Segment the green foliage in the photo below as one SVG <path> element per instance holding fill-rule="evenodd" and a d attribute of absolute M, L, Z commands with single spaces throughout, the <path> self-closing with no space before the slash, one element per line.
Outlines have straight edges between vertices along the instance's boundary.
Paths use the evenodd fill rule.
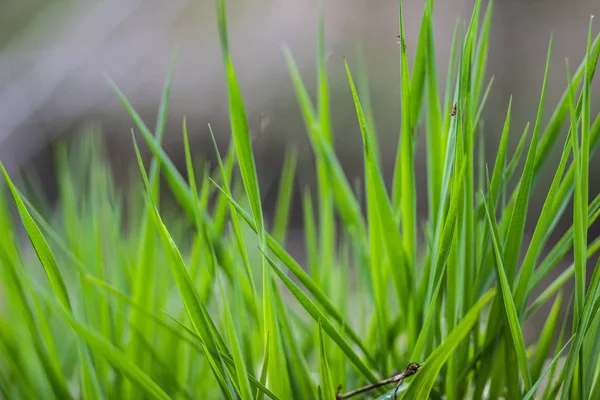
<path fill-rule="evenodd" d="M 588 240 L 587 230 L 600 215 L 600 196 L 589 196 L 590 162 L 600 139 L 600 116 L 592 116 L 591 89 L 600 50 L 600 37 L 593 39 L 591 23 L 585 59 L 571 77 L 568 64 L 565 94 L 552 109 L 545 98 L 551 55 L 549 48 L 537 115 L 529 142 L 528 127 L 512 127 L 512 96 L 508 103 L 495 162 L 485 163 L 480 125 L 493 79 L 485 82 L 493 3 L 476 1 L 467 29 L 455 29 L 444 95 L 439 92 L 434 40 L 434 1 L 425 1 L 411 72 L 402 8 L 399 2 L 400 132 L 393 176 L 385 178 L 363 59 L 353 75 L 351 61 L 344 64 L 363 144 L 364 176 L 357 190 L 347 178 L 335 152 L 322 13 L 318 19 L 316 101 L 314 105 L 290 50 L 283 52 L 315 159 L 317 191 L 296 185 L 298 150 L 291 146 L 285 152 L 273 222 L 269 224 L 262 205 L 257 166 L 242 96 L 229 44 L 225 1 L 217 0 L 217 21 L 228 95 L 231 141 L 227 151 L 220 150 L 212 134 L 217 164 L 193 162 L 189 139 L 196 129 L 183 120 L 185 177 L 162 148 L 176 58 L 174 53 L 152 132 L 115 82 L 108 81 L 133 123 L 132 144 L 137 163 L 134 178 L 124 190 L 115 180 L 96 128 L 88 128 L 80 141 L 58 147 L 56 155 L 57 203 L 50 205 L 29 173 L 25 183 L 0 165 L 5 183 L 0 198 L 0 398 L 21 398 L 332 399 L 368 385 L 365 395 L 383 399 L 550 398 L 596 399 L 600 394 L 600 262 L 587 282 L 587 263 L 600 250 L 600 239 Z M 302 265 L 285 249 L 294 194 L 301 192 L 307 265 Z M 532 193 L 550 153 L 558 144 L 563 125 L 569 129 L 540 214 L 532 215 Z M 427 200 L 417 197 L 414 152 L 422 125 L 427 152 Z M 534 314 L 552 304 L 537 340 L 528 349 L 523 333 Z M 551 239 L 570 204 L 573 210 L 572 225 L 555 244 Z M 563 308 L 563 290 L 574 277 L 573 301 Z M 430 211 L 424 222 L 415 210 L 417 202 L 426 202 Z M 526 221 L 535 222 L 531 242 L 523 243 Z M 414 361 L 422 365 L 402 380 L 402 367 Z M 548 279 L 573 251 L 574 263 Z M 509 136 L 520 133 L 518 147 L 509 150 Z M 151 159 L 147 168 L 142 155 L 147 148 Z M 417 233 L 422 221 L 425 235 Z"/>

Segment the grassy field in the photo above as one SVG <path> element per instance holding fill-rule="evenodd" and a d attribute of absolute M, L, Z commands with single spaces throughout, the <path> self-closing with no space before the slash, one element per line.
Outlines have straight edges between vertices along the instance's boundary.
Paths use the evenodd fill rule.
<path fill-rule="evenodd" d="M 172 79 L 177 59 L 175 52 L 153 131 L 141 118 L 114 81 L 107 79 L 132 119 L 132 142 L 140 170 L 112 172 L 99 135 L 92 129 L 77 142 L 56 148 L 57 206 L 51 206 L 35 177 L 18 181 L 2 167 L 8 189 L 0 199 L 0 398 L 11 399 L 343 399 L 347 398 L 458 399 L 600 399 L 600 267 L 586 277 L 587 265 L 600 247 L 600 238 L 587 237 L 587 228 L 600 216 L 600 197 L 588 193 L 589 162 L 600 138 L 600 116 L 591 116 L 590 89 L 600 50 L 600 40 L 590 23 L 586 57 L 574 66 L 564 65 L 565 93 L 556 105 L 544 103 L 552 41 L 551 37 L 537 115 L 530 127 L 511 126 L 511 101 L 505 107 L 506 118 L 496 159 L 488 165 L 483 158 L 484 135 L 478 129 L 491 83 L 484 80 L 493 7 L 476 2 L 470 22 L 457 25 L 444 95 L 440 95 L 433 37 L 432 0 L 425 4 L 412 70 L 408 69 L 401 1 L 399 9 L 399 45 L 402 121 L 393 177 L 384 178 L 365 74 L 349 62 L 345 65 L 363 141 L 364 179 L 357 186 L 348 181 L 335 155 L 335 138 L 331 128 L 323 30 L 319 24 L 317 99 L 312 102 L 289 50 L 285 55 L 314 155 L 318 190 L 302 190 L 307 265 L 300 265 L 285 248 L 290 208 L 295 182 L 297 153 L 290 147 L 281 174 L 274 222 L 266 224 L 244 104 L 228 45 L 225 3 L 218 0 L 219 35 L 227 84 L 232 138 L 228 149 L 214 147 L 219 163 L 192 162 L 185 118 L 182 123 L 187 169 L 182 176 L 162 148 Z M 527 212 L 532 190 L 552 148 L 562 146 L 562 154 L 539 216 Z M 418 140 L 427 142 L 427 198 L 416 198 L 413 152 Z M 527 348 L 523 336 L 523 324 L 544 306 L 550 306 L 537 340 Z M 569 206 L 573 208 L 571 228 L 555 243 L 548 240 Z M 547 277 L 572 254 L 575 261 L 547 286 Z M 424 223 L 416 214 L 417 201 L 428 203 L 429 215 Z M 535 220 L 532 239 L 524 246 L 525 222 Z M 113 174 L 133 176 L 126 188 L 116 186 Z M 510 134 L 521 138 L 516 150 L 507 149 Z M 140 148 L 150 153 L 151 160 L 142 160 Z M 572 295 L 562 287 L 573 279 Z M 160 196 L 162 184 L 171 196 Z M 573 318 L 562 318 L 562 308 Z"/>

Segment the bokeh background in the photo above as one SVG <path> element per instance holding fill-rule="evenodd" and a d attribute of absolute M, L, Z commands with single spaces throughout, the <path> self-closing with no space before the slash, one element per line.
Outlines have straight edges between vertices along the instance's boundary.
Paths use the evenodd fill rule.
<path fill-rule="evenodd" d="M 211 122 L 221 143 L 228 142 L 227 98 L 216 25 L 214 0 L 81 1 L 1 0 L 0 5 L 0 158 L 12 171 L 25 167 L 36 168 L 51 199 L 53 191 L 52 144 L 61 139 L 75 138 L 89 121 L 97 123 L 106 139 L 117 176 L 124 178 L 133 156 L 130 129 L 133 125 L 107 84 L 103 74 L 108 74 L 121 88 L 148 123 L 152 127 L 173 48 L 179 47 L 165 148 L 179 166 L 184 167 L 181 122 L 187 115 L 193 151 L 209 159 L 214 157 L 207 126 Z M 319 3 L 323 3 L 327 55 L 336 150 L 349 177 L 361 177 L 362 165 L 361 139 L 343 65 L 344 55 L 356 72 L 359 54 L 363 54 L 369 77 L 372 102 L 387 179 L 391 177 L 400 124 L 400 89 L 397 0 L 228 0 L 230 40 L 252 130 L 266 214 L 274 208 L 277 181 L 287 144 L 295 144 L 299 150 L 297 188 L 314 183 L 312 156 L 282 50 L 285 45 L 291 50 L 309 87 L 315 87 L 317 18 Z M 569 58 L 573 72 L 584 56 L 590 14 L 600 15 L 600 0 L 495 0 L 486 78 L 496 78 L 484 112 L 485 149 L 488 160 L 494 157 L 510 95 L 514 96 L 510 148 L 514 148 L 526 123 L 535 121 L 549 37 L 553 31 L 554 41 L 544 124 L 566 86 L 565 58 Z M 458 21 L 468 21 L 475 0 L 437 0 L 434 15 L 439 83 L 445 83 L 452 33 Z M 408 56 L 414 54 L 424 1 L 404 0 Z M 537 217 L 558 157 L 551 156 L 537 185 L 529 217 Z M 426 194 L 424 140 L 420 140 L 416 166 L 420 214 L 426 215 Z M 289 247 L 302 260 L 300 197 L 294 200 Z M 598 156 L 590 168 L 590 199 L 599 192 Z M 592 93 L 593 117 L 600 111 L 600 86 L 597 79 Z M 557 231 L 555 238 L 573 221 L 568 214 Z M 599 230 L 591 229 L 590 241 Z"/>

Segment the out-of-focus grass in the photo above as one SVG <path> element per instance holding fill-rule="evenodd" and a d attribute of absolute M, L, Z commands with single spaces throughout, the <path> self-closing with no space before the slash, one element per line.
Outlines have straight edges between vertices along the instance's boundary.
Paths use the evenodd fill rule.
<path fill-rule="evenodd" d="M 0 199 L 0 296 L 0 398 L 124 398 L 331 399 L 368 384 L 378 387 L 366 393 L 383 399 L 470 398 L 596 398 L 600 390 L 597 367 L 600 353 L 599 268 L 586 286 L 586 264 L 599 248 L 597 239 L 588 245 L 587 227 L 598 218 L 600 201 L 588 194 L 589 161 L 600 136 L 600 118 L 591 116 L 590 91 L 600 48 L 590 29 L 586 56 L 573 76 L 567 67 L 565 96 L 553 108 L 544 101 L 552 41 L 531 141 L 526 143 L 527 128 L 511 127 L 511 101 L 494 166 L 484 164 L 476 144 L 483 142 L 478 124 L 491 84 L 484 83 L 492 3 L 484 10 L 478 0 L 466 30 L 457 29 L 443 103 L 438 88 L 433 35 L 433 1 L 426 1 L 413 70 L 407 62 L 401 2 L 399 48 L 402 91 L 400 139 L 391 194 L 386 188 L 364 72 L 355 80 L 351 62 L 345 65 L 363 141 L 365 210 L 336 157 L 329 113 L 329 96 L 324 49 L 324 27 L 319 24 L 317 100 L 313 104 L 289 49 L 284 52 L 315 157 L 318 191 L 302 190 L 308 265 L 301 266 L 285 249 L 297 154 L 291 147 L 282 170 L 274 223 L 266 225 L 244 105 L 228 43 L 225 3 L 219 0 L 217 17 L 228 88 L 232 141 L 226 152 L 215 144 L 218 164 L 200 167 L 192 162 L 188 138 L 193 131 L 182 121 L 187 170 L 183 177 L 160 146 L 166 123 L 175 58 L 166 81 L 153 133 L 114 82 L 109 81 L 133 122 L 133 142 L 140 170 L 127 190 L 117 188 L 97 135 L 84 135 L 82 142 L 57 150 L 58 206 L 52 211 L 36 190 L 22 192 L 2 167 L 8 190 Z M 560 161 L 540 215 L 531 216 L 528 207 L 539 170 L 557 141 L 563 124 L 570 127 Z M 426 126 L 428 199 L 416 198 L 413 153 L 420 125 Z M 538 341 L 528 349 L 523 339 L 522 327 L 539 308 L 555 299 Z M 558 324 L 564 283 L 575 277 L 572 336 L 567 337 L 566 323 Z M 559 219 L 573 202 L 573 226 L 543 259 L 539 259 Z M 576 261 L 534 300 L 531 295 L 572 249 Z M 422 236 L 417 231 L 416 201 L 428 201 L 429 213 Z M 422 365 L 416 372 L 391 379 L 398 387 L 377 384 L 411 362 Z M 537 224 L 530 244 L 523 246 L 524 221 L 536 217 Z M 522 138 L 516 152 L 508 152 L 508 137 L 516 128 Z M 167 204 L 160 196 L 161 173 L 176 204 Z M 139 147 L 150 149 L 151 165 L 144 164 Z M 515 168 L 524 153 L 524 170 Z M 548 125 L 542 126 L 544 115 L 552 115 Z M 13 219 L 11 197 L 19 218 Z M 21 240 L 22 226 L 30 241 Z"/>

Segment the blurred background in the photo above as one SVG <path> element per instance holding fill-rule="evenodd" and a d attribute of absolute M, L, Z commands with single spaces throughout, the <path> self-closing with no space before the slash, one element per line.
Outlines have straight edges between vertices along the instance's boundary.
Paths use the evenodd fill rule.
<path fill-rule="evenodd" d="M 87 122 L 97 122 L 108 144 L 112 162 L 119 178 L 133 159 L 130 128 L 134 126 L 105 81 L 106 73 L 116 82 L 152 128 L 168 66 L 175 45 L 179 48 L 164 147 L 178 165 L 184 168 L 181 121 L 187 115 L 194 152 L 211 160 L 214 154 L 206 124 L 211 123 L 222 144 L 229 138 L 225 83 L 216 25 L 215 1 L 170 0 L 79 2 L 70 1 L 0 0 L 0 159 L 11 169 L 36 167 L 50 195 L 53 190 L 52 143 L 59 139 L 76 137 Z M 274 206 L 278 179 L 286 146 L 293 143 L 299 148 L 298 186 L 314 183 L 311 152 L 282 50 L 289 47 L 309 88 L 315 87 L 317 16 L 320 1 L 228 0 L 230 42 L 251 126 L 267 216 Z M 496 77 L 485 109 L 483 130 L 488 161 L 494 158 L 510 95 L 514 95 L 510 148 L 514 148 L 526 123 L 535 121 L 550 33 L 555 33 L 544 126 L 566 85 L 565 58 L 569 58 L 572 72 L 584 56 L 590 14 L 600 15 L 600 0 L 496 0 L 494 5 L 486 79 Z M 344 55 L 356 75 L 359 55 L 362 51 L 369 76 L 372 103 L 387 179 L 391 178 L 400 125 L 400 89 L 397 0 L 331 0 L 323 2 L 332 114 L 337 153 L 349 177 L 361 177 L 362 163 L 361 139 L 343 64 Z M 458 21 L 469 21 L 474 0 L 437 0 L 434 15 L 439 80 L 443 91 L 453 31 Z M 424 1 L 404 0 L 408 57 L 414 56 Z M 416 163 L 420 213 L 426 213 L 424 140 L 420 140 Z M 552 156 L 538 185 L 530 215 L 536 216 L 550 182 L 557 158 Z M 300 197 L 295 197 L 291 229 L 301 227 Z M 600 101 L 600 89 L 597 78 L 592 92 L 593 118 L 597 117 Z M 300 233 L 289 238 L 293 253 L 301 257 Z M 590 199 L 597 194 L 600 182 L 591 172 Z M 572 222 L 567 217 L 559 233 Z M 600 165 L 595 156 L 591 171 Z"/>

